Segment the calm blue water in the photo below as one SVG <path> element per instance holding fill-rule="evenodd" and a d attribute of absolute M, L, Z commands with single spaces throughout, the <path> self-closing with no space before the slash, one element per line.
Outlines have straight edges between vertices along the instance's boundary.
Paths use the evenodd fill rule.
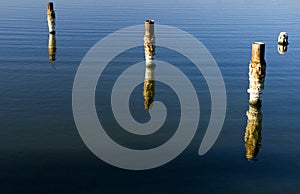
<path fill-rule="evenodd" d="M 28 1 L 24 2 L 4 0 L 0 8 L 0 176 L 0 193 L 255 193 L 295 193 L 300 191 L 300 137 L 299 128 L 300 90 L 299 85 L 300 63 L 300 3 L 296 1 L 267 0 L 262 3 L 247 1 L 177 1 L 99 1 L 93 0 L 55 1 L 57 37 L 56 61 L 49 61 L 48 44 L 48 32 L 46 16 L 47 1 Z M 212 54 L 219 66 L 225 82 L 227 93 L 227 110 L 225 122 L 221 133 L 217 141 L 209 152 L 203 156 L 196 154 L 209 119 L 210 97 L 206 84 L 196 87 L 197 93 L 201 95 L 201 119 L 197 134 L 188 148 L 174 160 L 167 164 L 155 169 L 144 171 L 134 171 L 124 170 L 108 165 L 96 157 L 85 145 L 81 139 L 74 122 L 72 110 L 72 87 L 76 71 L 82 59 L 91 47 L 101 39 L 111 33 L 122 28 L 134 25 L 143 24 L 146 19 L 154 19 L 157 24 L 169 25 L 185 30 L 200 40 Z M 247 126 L 248 94 L 248 66 L 251 56 L 251 44 L 254 40 L 266 42 L 266 54 L 267 72 L 262 102 L 262 145 L 255 161 L 249 162 L 245 157 L 244 134 Z M 113 83 L 116 73 L 126 66 L 144 59 L 143 46 L 139 47 L 119 56 L 114 63 L 120 63 L 120 67 L 108 69 L 107 76 L 103 78 L 109 88 Z M 167 49 L 157 47 L 157 59 L 168 61 L 176 65 L 193 79 L 205 80 L 200 76 L 195 74 L 188 61 L 178 54 Z M 178 110 L 178 101 L 169 88 L 159 82 L 156 86 L 156 98 L 163 101 L 174 113 L 167 128 L 171 129 L 180 115 L 175 114 Z M 137 149 L 146 148 L 162 143 L 172 135 L 172 129 L 166 132 L 144 139 L 119 139 L 121 144 Z M 142 84 L 133 91 L 131 104 L 136 108 L 133 117 L 142 122 L 150 118 L 143 106 Z M 277 50 L 277 36 L 282 31 L 288 31 L 289 37 L 288 51 L 281 56 Z M 99 85 L 96 95 L 97 111 L 109 114 L 108 103 L 99 99 L 108 95 L 101 93 Z M 117 140 L 120 136 L 109 116 L 104 123 L 110 127 Z"/>

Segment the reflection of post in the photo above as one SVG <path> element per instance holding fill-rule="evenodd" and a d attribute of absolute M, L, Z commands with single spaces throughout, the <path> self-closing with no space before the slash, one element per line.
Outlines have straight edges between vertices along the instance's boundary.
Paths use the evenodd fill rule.
<path fill-rule="evenodd" d="M 53 34 L 49 34 L 48 48 L 49 56 L 49 61 L 55 61 L 56 59 L 56 36 Z"/>
<path fill-rule="evenodd" d="M 261 42 L 255 42 L 253 43 L 252 44 L 252 57 L 249 66 L 249 86 L 248 93 L 250 94 L 249 103 L 253 105 L 257 104 L 258 103 L 260 99 L 260 95 L 264 88 L 264 83 L 266 67 L 266 63 L 264 59 L 265 48 L 265 44 Z"/>
<path fill-rule="evenodd" d="M 154 74 L 154 70 L 156 65 L 153 63 L 149 63 L 147 64 L 146 65 L 145 77 L 144 84 L 144 90 L 143 94 L 144 98 L 144 106 L 147 111 L 150 107 L 150 106 L 154 100 L 155 92 L 155 85 Z"/>
<path fill-rule="evenodd" d="M 278 52 L 280 54 L 285 54 L 287 51 L 287 44 L 278 44 L 278 48 L 277 46 Z"/>
<path fill-rule="evenodd" d="M 245 140 L 246 156 L 247 159 L 251 160 L 255 159 L 258 153 L 261 146 L 261 142 L 262 138 L 261 134 L 262 126 L 262 117 L 261 106 L 261 102 L 260 99 L 256 105 L 249 105 L 249 109 L 246 114 L 247 114 L 248 120 L 245 134 L 244 139 Z"/>
<path fill-rule="evenodd" d="M 146 20 L 145 25 L 144 47 L 145 53 L 146 64 L 146 68 L 144 84 L 144 90 L 143 94 L 145 102 L 144 103 L 145 108 L 147 111 L 150 107 L 150 106 L 154 99 L 155 93 L 155 89 L 154 70 L 156 65 L 155 64 L 153 60 L 154 60 L 155 52 L 155 46 L 154 25 L 154 21 L 152 20 Z"/>
<path fill-rule="evenodd" d="M 55 14 L 53 6 L 53 2 L 48 2 L 47 17 L 48 23 L 49 33 L 51 34 L 55 34 Z"/>

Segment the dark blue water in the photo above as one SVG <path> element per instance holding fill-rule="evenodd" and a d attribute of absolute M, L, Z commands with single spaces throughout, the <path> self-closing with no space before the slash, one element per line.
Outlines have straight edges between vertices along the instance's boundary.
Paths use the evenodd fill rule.
<path fill-rule="evenodd" d="M 56 61 L 49 61 L 48 44 L 48 32 L 46 16 L 47 1 L 28 1 L 24 2 L 4 0 L 0 8 L 0 193 L 255 193 L 297 193 L 300 188 L 300 139 L 299 126 L 300 90 L 299 85 L 300 63 L 300 4 L 296 1 L 265 1 L 261 3 L 249 1 L 166 1 L 98 1 L 94 0 L 56 1 L 54 5 L 56 12 L 57 40 Z M 209 92 L 206 85 L 196 86 L 197 93 L 203 95 L 200 101 L 202 114 L 197 134 L 188 148 L 174 160 L 161 167 L 144 171 L 132 171 L 120 169 L 105 163 L 96 157 L 83 143 L 74 122 L 72 108 L 72 90 L 74 78 L 80 62 L 92 46 L 107 35 L 122 28 L 134 25 L 143 24 L 145 19 L 154 19 L 157 24 L 169 25 L 185 30 L 201 41 L 212 54 L 219 66 L 225 82 L 227 94 L 227 110 L 225 122 L 219 138 L 207 154 L 199 156 L 197 152 L 209 119 Z M 247 126 L 248 94 L 248 65 L 251 58 L 251 45 L 252 41 L 263 41 L 266 45 L 265 57 L 267 65 L 266 77 L 262 100 L 262 135 L 261 147 L 255 161 L 248 161 L 245 157 L 244 134 Z M 182 56 L 163 48 L 157 48 L 157 58 L 175 63 L 193 79 L 204 79 L 193 74 L 193 70 Z M 132 116 L 143 122 L 150 118 L 143 108 L 142 84 L 132 94 L 132 105 L 137 107 Z M 163 101 L 176 113 L 178 103 L 176 97 L 169 97 L 172 92 L 167 86 L 157 83 L 156 98 Z M 142 60 L 144 56 L 142 44 L 141 47 L 132 50 L 116 59 L 115 63 L 126 64 Z M 140 140 L 123 139 L 121 143 L 134 148 L 142 146 L 143 142 L 148 146 L 153 146 L 152 141 L 160 142 L 170 137 L 163 133 L 158 141 L 155 137 Z M 286 53 L 282 55 L 277 52 L 277 36 L 282 31 L 288 32 L 290 44 Z M 113 80 L 113 73 L 121 71 L 121 66 L 107 71 L 107 88 Z M 97 110 L 109 113 L 108 104 L 96 99 Z M 181 115 L 175 114 L 170 119 L 175 121 Z M 170 122 L 168 126 L 172 127 L 177 122 Z M 95 97 L 103 95 L 100 90 Z M 109 118 L 105 124 L 111 124 Z"/>

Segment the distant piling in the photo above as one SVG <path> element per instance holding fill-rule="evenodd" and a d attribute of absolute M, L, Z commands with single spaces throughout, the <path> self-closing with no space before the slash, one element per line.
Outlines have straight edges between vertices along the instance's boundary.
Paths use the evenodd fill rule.
<path fill-rule="evenodd" d="M 288 45 L 288 36 L 287 32 L 280 32 L 280 33 L 278 37 L 278 44 Z"/>
<path fill-rule="evenodd" d="M 48 49 L 49 57 L 49 61 L 55 61 L 56 59 L 56 38 L 55 34 L 49 34 Z"/>
<path fill-rule="evenodd" d="M 50 34 L 54 34 L 56 33 L 55 28 L 55 15 L 54 6 L 53 2 L 48 2 L 47 7 L 48 7 L 47 12 L 47 17 L 49 32 Z"/>
<path fill-rule="evenodd" d="M 249 104 L 256 105 L 258 102 L 259 104 L 260 96 L 264 88 L 264 82 L 266 70 L 266 63 L 264 58 L 265 52 L 265 44 L 262 42 L 253 42 L 252 45 L 252 57 L 249 66 L 249 89 L 247 90 L 250 95 L 249 100 Z"/>
<path fill-rule="evenodd" d="M 155 45 L 154 24 L 154 20 L 146 20 L 145 23 L 145 27 L 144 46 L 146 65 L 145 75 L 144 86 L 144 90 L 143 94 L 144 98 L 144 106 L 147 111 L 150 107 L 150 106 L 154 100 L 155 92 L 155 81 L 154 74 L 155 66 L 156 66 L 154 62 L 155 50 Z"/>
<path fill-rule="evenodd" d="M 288 42 L 288 36 L 287 32 L 281 32 L 278 37 L 278 48 L 277 46 L 279 54 L 285 54 L 287 52 L 287 48 L 289 43 Z"/>

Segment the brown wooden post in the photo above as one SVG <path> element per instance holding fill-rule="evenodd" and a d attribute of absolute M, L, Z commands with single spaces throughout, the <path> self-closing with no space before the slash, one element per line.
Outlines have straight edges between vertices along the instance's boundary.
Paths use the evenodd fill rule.
<path fill-rule="evenodd" d="M 53 2 L 48 2 L 47 7 L 48 7 L 47 12 L 47 17 L 49 32 L 51 34 L 55 34 L 55 14 Z"/>
<path fill-rule="evenodd" d="M 264 58 L 265 52 L 265 44 L 262 42 L 253 42 L 252 45 L 252 57 L 249 66 L 249 87 L 248 92 L 250 95 L 249 99 L 249 103 L 254 105 L 258 103 L 260 99 L 260 95 L 262 92 L 264 88 L 264 83 L 266 68 L 266 63 Z"/>
<path fill-rule="evenodd" d="M 146 20 L 145 23 L 145 35 L 154 36 L 154 20 Z"/>
<path fill-rule="evenodd" d="M 144 42 L 144 46 L 146 62 L 148 61 L 146 60 L 153 60 L 155 55 L 155 44 L 154 27 L 154 20 L 146 20 L 145 23 L 145 31 Z"/>

